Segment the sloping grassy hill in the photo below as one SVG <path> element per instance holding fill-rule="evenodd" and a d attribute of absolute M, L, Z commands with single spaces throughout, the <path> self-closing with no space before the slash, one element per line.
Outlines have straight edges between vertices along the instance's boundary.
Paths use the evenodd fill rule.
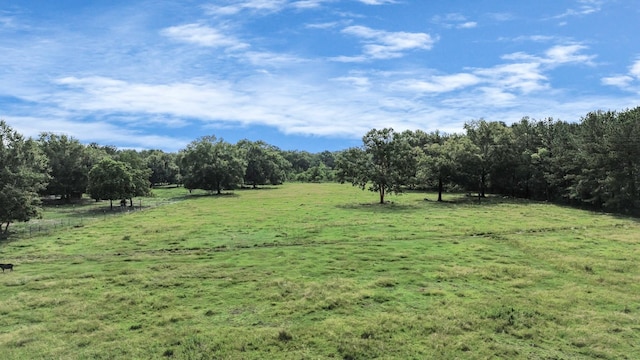
<path fill-rule="evenodd" d="M 414 193 L 389 198 L 393 203 L 377 206 L 376 194 L 339 184 L 290 184 L 272 189 L 238 191 L 227 196 L 190 196 L 185 201 L 126 215 L 109 217 L 50 235 L 0 243 L 0 262 L 16 263 L 15 271 L 0 274 L 0 355 L 7 359 L 151 359 L 390 359 L 505 358 L 552 359 L 587 358 L 640 359 L 640 224 L 635 220 L 540 203 L 494 198 L 479 204 L 473 198 L 449 197 L 445 203 L 424 200 L 426 194 Z M 185 189 L 173 189 L 174 195 L 185 195 Z"/>

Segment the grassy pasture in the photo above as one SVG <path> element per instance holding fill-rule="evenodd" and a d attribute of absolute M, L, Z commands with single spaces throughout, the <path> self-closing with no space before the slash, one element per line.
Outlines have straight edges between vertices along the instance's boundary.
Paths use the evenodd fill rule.
<path fill-rule="evenodd" d="M 434 194 L 414 193 L 389 197 L 392 203 L 378 206 L 376 194 L 339 184 L 288 184 L 274 189 L 244 190 L 221 196 L 186 195 L 186 189 L 161 189 L 160 198 L 186 197 L 184 201 L 60 230 L 53 234 L 0 243 L 0 262 L 16 263 L 15 271 L 0 275 L 0 354 L 7 359 L 392 359 L 516 358 L 537 359 L 640 359 L 640 225 L 637 220 L 522 200 L 491 198 L 478 205 L 477 200 L 448 195 L 445 203 L 436 203 Z"/>

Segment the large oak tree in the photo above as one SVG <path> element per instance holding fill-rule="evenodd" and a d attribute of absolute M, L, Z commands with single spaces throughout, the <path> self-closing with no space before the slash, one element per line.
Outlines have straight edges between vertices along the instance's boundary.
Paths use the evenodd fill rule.
<path fill-rule="evenodd" d="M 48 173 L 47 158 L 41 151 L 36 141 L 30 139 L 26 139 L 11 128 L 4 120 L 0 120 L 0 232 L 3 237 L 7 236 L 10 223 L 17 221 L 27 221 L 40 214 L 40 201 L 38 193 L 46 187 L 49 178 Z"/>
<path fill-rule="evenodd" d="M 379 192 L 379 201 L 382 205 L 386 194 L 402 192 L 402 186 L 407 184 L 414 170 L 416 163 L 416 155 L 408 142 L 391 128 L 380 129 L 372 129 L 362 138 L 363 146 L 358 148 L 351 148 L 341 153 L 336 162 L 338 179 L 342 182 L 349 182 L 354 186 L 358 186 L 363 190 L 368 187 L 370 191 Z"/>
<path fill-rule="evenodd" d="M 199 189 L 216 192 L 221 195 L 222 190 L 233 188 L 242 183 L 246 165 L 241 153 L 237 147 L 221 139 L 218 140 L 215 136 L 205 136 L 191 143 L 179 153 L 179 162 L 184 181 L 184 185 L 188 190 Z"/>

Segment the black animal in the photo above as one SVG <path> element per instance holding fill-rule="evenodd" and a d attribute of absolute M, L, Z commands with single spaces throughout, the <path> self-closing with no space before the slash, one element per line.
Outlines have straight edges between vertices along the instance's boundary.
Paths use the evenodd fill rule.
<path fill-rule="evenodd" d="M 15 265 L 11 264 L 0 264 L 0 268 L 2 268 L 2 273 L 6 269 L 13 271 L 13 266 Z"/>

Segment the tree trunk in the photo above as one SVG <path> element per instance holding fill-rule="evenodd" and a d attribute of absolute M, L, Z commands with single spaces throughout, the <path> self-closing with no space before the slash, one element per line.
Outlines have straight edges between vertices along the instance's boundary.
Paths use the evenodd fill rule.
<path fill-rule="evenodd" d="M 380 186 L 379 195 L 380 193 L 380 204 L 384 204 L 384 199 L 385 193 L 384 186 Z"/>
<path fill-rule="evenodd" d="M 112 212 L 113 208 L 113 201 L 114 200 L 110 199 L 110 209 Z"/>
<path fill-rule="evenodd" d="M 443 183 L 443 181 L 441 177 L 439 177 L 438 180 L 438 202 L 442 202 Z"/>

